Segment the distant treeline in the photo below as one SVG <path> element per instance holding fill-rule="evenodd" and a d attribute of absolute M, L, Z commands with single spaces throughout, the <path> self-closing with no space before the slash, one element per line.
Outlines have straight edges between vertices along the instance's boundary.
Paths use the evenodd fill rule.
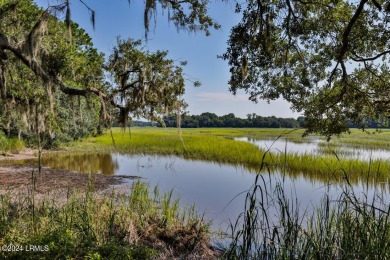
<path fill-rule="evenodd" d="M 133 119 L 130 123 L 130 126 L 143 127 L 153 127 L 158 126 L 158 123 L 154 122 L 150 122 L 140 121 L 134 120 L 133 122 Z"/>
<path fill-rule="evenodd" d="M 254 114 L 256 113 L 248 114 L 246 119 L 238 118 L 232 113 L 222 116 L 218 116 L 213 113 L 206 112 L 199 115 L 183 115 L 181 121 L 181 128 L 188 128 L 211 127 L 230 127 L 243 128 L 247 127 L 260 128 L 297 128 L 304 127 L 304 117 L 298 117 L 297 119 L 291 118 L 278 118 L 274 116 L 268 117 L 264 117 Z M 149 122 L 134 120 L 130 121 L 128 126 L 145 127 L 162 127 L 158 122 Z M 389 128 L 390 124 L 390 120 L 387 124 L 383 123 L 378 123 L 373 120 L 368 120 L 366 123 L 365 128 Z M 165 123 L 166 127 L 177 127 L 176 116 L 172 114 L 163 118 Z M 360 127 L 348 119 L 347 124 L 349 128 L 357 128 Z M 117 122 L 112 126 L 120 126 Z"/>
<path fill-rule="evenodd" d="M 373 120 L 367 120 L 364 125 L 364 128 L 382 129 L 386 129 L 390 128 L 390 120 L 387 121 L 377 122 Z M 347 120 L 347 124 L 349 128 L 362 128 L 362 125 L 359 125 L 355 123 L 350 120 Z"/>
<path fill-rule="evenodd" d="M 160 125 L 156 122 L 144 121 L 135 120 L 131 120 L 127 123 L 126 127 L 155 127 Z M 122 125 L 118 122 L 113 122 L 112 127 L 122 127 Z"/>
<path fill-rule="evenodd" d="M 298 119 L 290 118 L 278 118 L 274 116 L 268 117 L 264 117 L 254 114 L 248 114 L 246 119 L 238 118 L 232 113 L 226 114 L 228 115 L 219 116 L 213 113 L 206 112 L 199 115 L 183 115 L 181 121 L 181 127 L 184 128 L 214 127 L 230 127 L 243 128 L 247 127 L 270 128 L 296 128 L 303 127 L 304 121 L 304 117 L 299 117 Z M 176 115 L 170 115 L 163 118 L 167 127 L 177 127 L 176 119 Z"/>

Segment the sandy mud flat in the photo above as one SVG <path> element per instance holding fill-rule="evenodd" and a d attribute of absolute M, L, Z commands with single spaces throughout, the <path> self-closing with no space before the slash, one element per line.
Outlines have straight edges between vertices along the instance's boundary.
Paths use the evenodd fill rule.
<path fill-rule="evenodd" d="M 40 174 L 38 163 L 31 160 L 37 159 L 36 152 L 32 150 L 25 150 L 17 154 L 8 154 L 0 156 L 0 195 L 8 193 L 17 194 L 27 194 L 33 192 L 38 199 L 42 197 L 49 196 L 57 200 L 63 200 L 76 191 L 82 191 L 86 189 L 88 185 L 89 174 L 74 171 L 54 169 L 47 167 L 42 167 Z M 104 192 L 112 188 L 126 189 L 131 186 L 129 180 L 138 178 L 134 176 L 112 176 L 97 174 L 91 174 L 90 181 L 93 191 Z"/>

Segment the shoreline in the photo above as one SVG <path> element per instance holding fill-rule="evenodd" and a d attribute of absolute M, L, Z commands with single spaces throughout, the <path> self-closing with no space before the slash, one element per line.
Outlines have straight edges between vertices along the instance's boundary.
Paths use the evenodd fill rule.
<path fill-rule="evenodd" d="M 34 193 L 38 198 L 52 193 L 56 193 L 55 199 L 64 200 L 70 192 L 87 190 L 89 176 L 92 176 L 90 181 L 92 190 L 96 192 L 102 192 L 113 189 L 120 189 L 127 186 L 130 180 L 138 179 L 138 176 L 113 176 L 98 174 L 87 174 L 69 170 L 54 169 L 46 166 L 42 166 L 40 175 L 38 164 L 30 161 L 38 158 L 36 150 L 29 149 L 25 149 L 16 154 L 8 154 L 0 156 L 0 195 L 5 194 L 10 192 L 14 194 L 21 194 L 31 192 L 33 185 L 35 185 L 34 189 Z"/>
<path fill-rule="evenodd" d="M 221 254 L 210 242 L 210 233 L 204 229 L 208 226 L 187 216 L 187 221 L 176 223 L 178 216 L 171 216 L 168 214 L 177 214 L 174 203 L 169 202 L 168 213 L 164 212 L 159 204 L 153 198 L 149 198 L 146 205 L 153 206 L 154 210 L 138 208 L 144 201 L 145 186 L 130 181 L 140 177 L 133 176 L 93 174 L 87 174 L 69 170 L 59 170 L 44 166 L 39 174 L 38 169 L 38 164 L 30 161 L 37 158 L 32 150 L 9 156 L 0 156 L 0 198 L 4 198 L 3 202 L 17 208 L 20 214 L 15 216 L 17 223 L 25 223 L 24 215 L 31 214 L 31 205 L 37 209 L 36 221 L 42 224 L 47 217 L 45 211 L 39 211 L 39 209 L 53 210 L 60 209 L 70 215 L 76 222 L 80 220 L 78 216 L 88 213 L 100 217 L 82 219 L 90 225 L 95 224 L 100 227 L 111 221 L 115 224 L 115 230 L 125 232 L 112 235 L 127 242 L 120 249 L 132 250 L 138 254 L 149 253 L 155 259 L 181 259 L 185 258 L 192 259 L 218 259 Z M 133 201 L 126 198 L 132 189 L 138 189 Z M 59 215 L 54 214 L 58 223 L 67 223 L 64 219 Z M 132 205 L 132 214 L 129 214 L 125 207 L 121 207 L 124 202 L 125 206 Z M 146 227 L 142 228 L 141 224 L 146 213 Z M 77 211 L 81 208 L 90 207 L 88 211 Z M 106 220 L 107 214 L 117 217 Z M 143 217 L 131 217 L 133 213 Z M 81 243 L 76 237 L 74 243 Z M 108 231 L 104 231 L 100 236 L 104 236 Z M 157 216 L 153 215 L 155 211 L 159 212 Z M 121 234 L 126 234 L 125 238 L 120 236 Z M 159 199 L 168 200 L 163 196 Z M 50 230 L 59 234 L 62 232 Z M 0 249 L 0 259 L 2 254 Z M 102 245 L 111 245 L 103 243 Z"/>

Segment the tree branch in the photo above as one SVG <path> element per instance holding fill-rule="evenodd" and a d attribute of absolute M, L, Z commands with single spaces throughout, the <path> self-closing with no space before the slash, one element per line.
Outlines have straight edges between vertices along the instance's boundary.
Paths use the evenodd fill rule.
<path fill-rule="evenodd" d="M 115 89 L 111 92 L 110 97 L 114 97 L 117 94 L 121 92 L 123 92 L 130 88 L 133 88 L 136 84 L 141 82 L 140 80 L 136 80 L 132 82 L 125 85 L 121 88 L 117 89 Z"/>
<path fill-rule="evenodd" d="M 102 91 L 96 88 L 92 87 L 81 89 L 73 88 L 68 86 L 61 80 L 55 76 L 51 76 L 41 67 L 37 61 L 28 55 L 24 54 L 23 50 L 26 49 L 25 44 L 28 44 L 28 41 L 24 41 L 23 44 L 19 44 L 14 41 L 7 38 L 7 36 L 0 32 L 0 49 L 11 51 L 17 58 L 29 68 L 30 68 L 35 75 L 39 78 L 45 82 L 53 82 L 59 89 L 59 90 L 65 94 L 73 96 L 82 96 L 86 97 L 88 93 L 93 93 L 101 98 L 101 100 L 107 101 L 115 107 L 120 109 L 124 109 L 124 107 L 116 104 L 113 97 L 107 95 Z"/>
<path fill-rule="evenodd" d="M 379 10 L 380 11 L 382 11 L 382 7 L 376 0 L 372 0 L 372 1 L 376 8 L 377 7 Z"/>
<path fill-rule="evenodd" d="M 352 60 L 356 62 L 360 62 L 373 61 L 387 54 L 390 54 L 390 50 L 389 50 L 382 52 L 376 55 L 377 56 L 363 58 L 358 55 L 354 53 L 351 53 L 357 57 L 358 58 L 355 58 L 351 57 Z"/>
<path fill-rule="evenodd" d="M 349 35 L 353 27 L 360 15 L 363 10 L 364 6 L 367 2 L 369 0 L 361 0 L 357 9 L 355 13 L 349 22 L 342 36 L 342 46 L 338 57 L 337 59 L 341 64 L 341 62 L 344 58 L 345 54 L 348 50 L 349 44 Z"/>

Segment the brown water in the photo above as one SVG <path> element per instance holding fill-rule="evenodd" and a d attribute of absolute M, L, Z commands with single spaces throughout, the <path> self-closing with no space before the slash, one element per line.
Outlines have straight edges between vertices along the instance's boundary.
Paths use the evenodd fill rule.
<path fill-rule="evenodd" d="M 256 176 L 256 171 L 234 166 L 201 161 L 186 160 L 178 157 L 158 156 L 148 156 L 113 154 L 77 154 L 56 154 L 52 156 L 43 158 L 43 163 L 54 168 L 75 170 L 86 173 L 116 175 L 124 175 L 139 176 L 152 186 L 158 185 L 162 191 L 174 190 L 174 195 L 180 197 L 182 205 L 191 205 L 195 203 L 197 208 L 201 211 L 205 211 L 208 218 L 213 219 L 214 226 L 226 228 L 231 220 L 235 220 L 244 209 L 245 192 L 252 187 Z M 288 198 L 294 201 L 298 199 L 302 208 L 311 209 L 318 204 L 326 193 L 336 198 L 342 191 L 339 185 L 332 184 L 332 180 L 325 181 L 306 177 L 302 174 L 288 175 L 283 175 L 277 172 L 271 174 L 261 173 L 269 192 L 273 191 L 277 182 L 282 183 Z M 363 183 L 358 183 L 353 186 L 358 194 L 365 190 Z M 371 186 L 366 191 L 371 198 L 376 186 Z M 386 190 L 387 184 L 382 184 L 381 190 Z"/>

